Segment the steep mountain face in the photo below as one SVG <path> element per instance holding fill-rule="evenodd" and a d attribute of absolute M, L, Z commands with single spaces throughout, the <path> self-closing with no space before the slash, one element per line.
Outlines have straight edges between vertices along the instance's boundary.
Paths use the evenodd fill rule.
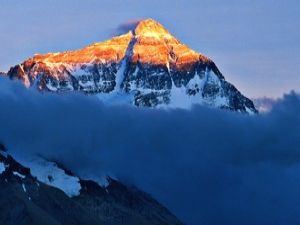
<path fill-rule="evenodd" d="M 0 225 L 101 225 L 181 225 L 182 223 L 164 207 L 147 194 L 132 187 L 129 187 L 116 180 L 108 178 L 106 185 L 90 180 L 84 180 L 77 177 L 70 172 L 61 168 L 58 164 L 40 158 L 32 161 L 25 161 L 21 164 L 12 157 L 2 150 L 0 146 Z"/>
<path fill-rule="evenodd" d="M 20 79 L 28 87 L 34 86 L 41 90 L 57 92 L 72 91 L 81 91 L 88 94 L 97 94 L 100 98 L 109 102 L 124 101 L 129 102 L 137 106 L 147 106 L 152 107 L 156 106 L 189 107 L 193 104 L 202 104 L 242 112 L 253 113 L 257 112 L 251 100 L 245 97 L 231 84 L 227 82 L 214 63 L 207 57 L 192 50 L 175 38 L 159 23 L 151 19 L 147 19 L 139 22 L 135 29 L 125 34 L 100 43 L 95 43 L 79 50 L 59 53 L 51 53 L 44 55 L 37 55 L 10 69 L 7 75 L 13 79 Z"/>

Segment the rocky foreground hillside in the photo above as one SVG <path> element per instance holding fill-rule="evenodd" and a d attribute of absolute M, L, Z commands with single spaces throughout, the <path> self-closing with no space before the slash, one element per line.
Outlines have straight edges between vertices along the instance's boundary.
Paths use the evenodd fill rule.
<path fill-rule="evenodd" d="M 181 225 L 182 223 L 169 211 L 149 195 L 141 191 L 136 188 L 125 185 L 115 179 L 107 177 L 107 182 L 104 184 L 91 180 L 85 180 L 76 176 L 56 163 L 44 159 L 40 157 L 30 160 L 23 160 L 21 164 L 5 151 L 5 147 L 0 144 L 0 224 L 3 225 L 151 225 Z"/>

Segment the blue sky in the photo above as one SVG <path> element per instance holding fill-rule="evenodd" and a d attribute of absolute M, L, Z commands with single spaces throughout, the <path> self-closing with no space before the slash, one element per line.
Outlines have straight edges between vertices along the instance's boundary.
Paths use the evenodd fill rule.
<path fill-rule="evenodd" d="M 300 91 L 300 2 L 295 0 L 280 1 L 276 0 L 193 0 L 187 1 L 155 0 L 148 1 L 132 0 L 125 1 L 117 0 L 81 0 L 28 0 L 24 1 L 16 0 L 0 0 L 0 70 L 7 70 L 10 66 L 21 62 L 36 53 L 44 53 L 81 48 L 88 44 L 109 38 L 120 24 L 133 19 L 152 17 L 162 23 L 177 37 L 192 48 L 212 58 L 227 79 L 246 95 L 251 98 L 264 96 L 277 97 L 292 90 Z"/>

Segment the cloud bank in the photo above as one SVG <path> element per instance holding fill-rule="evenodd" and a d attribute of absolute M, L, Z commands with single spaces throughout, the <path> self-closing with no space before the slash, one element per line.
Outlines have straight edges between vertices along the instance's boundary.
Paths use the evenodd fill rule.
<path fill-rule="evenodd" d="M 127 106 L 105 106 L 95 97 L 72 94 L 60 95 L 45 93 L 38 93 L 33 90 L 26 90 L 21 84 L 0 78 L 0 139 L 10 150 L 19 155 L 35 153 L 56 159 L 81 176 L 98 177 L 103 172 L 108 172 L 125 181 L 136 186 L 149 193 L 165 205 L 181 219 L 188 224 L 195 225 L 202 224 L 213 225 L 220 224 L 225 225 L 300 224 L 299 212 L 300 208 L 300 97 L 293 92 L 277 102 L 270 113 L 256 116 L 248 116 L 196 106 L 191 110 L 166 110 L 140 109 Z"/>

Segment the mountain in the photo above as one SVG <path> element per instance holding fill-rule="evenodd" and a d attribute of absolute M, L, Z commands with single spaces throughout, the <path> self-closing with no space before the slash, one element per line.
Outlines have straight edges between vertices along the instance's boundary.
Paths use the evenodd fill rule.
<path fill-rule="evenodd" d="M 107 177 L 107 181 L 102 183 L 91 180 L 85 180 L 76 176 L 55 162 L 44 159 L 40 157 L 35 157 L 29 160 L 22 159 L 22 164 L 4 151 L 4 146 L 0 144 L 0 224 L 3 225 L 150 225 L 183 225 L 180 221 L 164 207 L 150 196 L 134 187 L 130 187 L 114 179 Z"/>
<path fill-rule="evenodd" d="M 153 107 L 157 106 L 180 107 L 189 107 L 193 104 L 200 104 L 247 113 L 258 113 L 252 101 L 244 96 L 231 84 L 227 82 L 212 60 L 205 56 L 196 52 L 183 44 L 173 36 L 160 24 L 152 19 L 147 19 L 139 22 L 135 28 L 127 33 L 103 42 L 95 43 L 79 50 L 56 53 L 50 53 L 43 55 L 38 54 L 22 63 L 11 68 L 7 74 L 12 79 L 20 79 L 28 87 L 35 87 L 42 91 L 62 92 L 71 91 L 79 91 L 89 94 L 97 94 L 99 98 L 110 103 L 117 102 L 127 102 L 139 106 Z"/>

